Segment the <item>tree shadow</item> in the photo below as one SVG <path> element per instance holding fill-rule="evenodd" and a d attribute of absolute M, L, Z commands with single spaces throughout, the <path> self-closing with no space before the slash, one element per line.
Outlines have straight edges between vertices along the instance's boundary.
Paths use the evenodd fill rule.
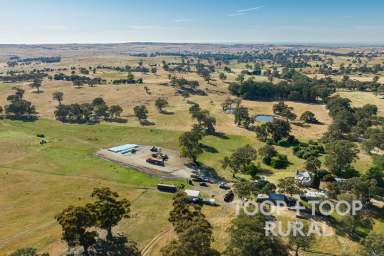
<path fill-rule="evenodd" d="M 163 110 L 159 113 L 166 115 L 173 115 L 176 113 L 172 111 Z"/>
<path fill-rule="evenodd" d="M 21 116 L 19 117 L 7 115 L 5 118 L 6 119 L 12 120 L 16 120 L 26 122 L 34 122 L 34 121 L 38 120 L 38 117 L 34 115 L 32 116 Z"/>
<path fill-rule="evenodd" d="M 211 146 L 204 144 L 200 144 L 201 148 L 206 152 L 213 153 L 218 153 L 219 151 L 215 148 Z"/>
<path fill-rule="evenodd" d="M 136 256 L 140 255 L 140 253 L 135 242 L 131 241 L 129 241 L 127 237 L 122 235 L 117 235 L 110 240 L 98 239 L 92 251 L 91 251 L 90 255 L 98 256 L 113 255 L 123 255 Z"/>
<path fill-rule="evenodd" d="M 128 121 L 127 119 L 121 118 L 112 118 L 105 120 L 109 122 L 122 123 L 127 123 Z"/>
<path fill-rule="evenodd" d="M 216 133 L 212 134 L 213 136 L 223 139 L 229 139 L 229 138 L 225 133 L 221 132 L 214 132 Z"/>
<path fill-rule="evenodd" d="M 140 120 L 140 124 L 144 126 L 151 126 L 155 125 L 155 123 L 146 119 L 144 120 Z"/>

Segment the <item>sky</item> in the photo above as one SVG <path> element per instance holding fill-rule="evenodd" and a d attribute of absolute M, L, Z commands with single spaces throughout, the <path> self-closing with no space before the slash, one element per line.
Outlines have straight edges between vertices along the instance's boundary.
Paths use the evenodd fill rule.
<path fill-rule="evenodd" d="M 134 42 L 175 42 L 208 43 L 360 43 L 379 44 L 384 43 L 384 1 L 380 0 L 236 0 L 98 0 L 0 0 L 0 44 L 71 43 L 111 43 Z"/>

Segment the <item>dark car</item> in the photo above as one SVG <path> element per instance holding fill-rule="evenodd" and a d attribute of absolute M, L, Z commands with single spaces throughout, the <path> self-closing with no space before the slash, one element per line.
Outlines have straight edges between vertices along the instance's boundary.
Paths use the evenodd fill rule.
<path fill-rule="evenodd" d="M 234 195 L 233 191 L 229 191 L 229 192 L 225 194 L 224 199 L 225 202 L 230 202 L 234 199 Z"/>
<path fill-rule="evenodd" d="M 199 185 L 201 186 L 208 187 L 208 184 L 205 182 L 200 182 Z"/>

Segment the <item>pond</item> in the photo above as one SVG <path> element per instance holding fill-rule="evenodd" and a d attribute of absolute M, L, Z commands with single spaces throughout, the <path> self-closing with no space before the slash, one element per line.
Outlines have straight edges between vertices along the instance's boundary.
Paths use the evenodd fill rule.
<path fill-rule="evenodd" d="M 257 115 L 255 118 L 256 121 L 261 122 L 272 122 L 273 120 L 273 116 L 271 115 Z"/>

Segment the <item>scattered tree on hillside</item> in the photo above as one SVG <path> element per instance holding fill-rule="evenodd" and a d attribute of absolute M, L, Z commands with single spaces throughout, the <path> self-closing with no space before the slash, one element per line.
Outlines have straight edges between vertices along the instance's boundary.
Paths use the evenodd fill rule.
<path fill-rule="evenodd" d="M 248 108 L 240 106 L 234 110 L 234 117 L 235 117 L 234 121 L 236 125 L 240 126 L 244 126 L 245 128 L 249 128 L 249 126 L 255 121 L 250 117 Z"/>
<path fill-rule="evenodd" d="M 242 214 L 232 220 L 232 224 L 229 230 L 230 240 L 224 252 L 224 255 L 229 256 L 247 256 L 251 255 L 256 256 L 289 256 L 288 251 L 280 239 L 272 235 L 266 235 L 265 226 L 265 217 L 260 214 L 253 216 L 249 216 Z"/>
<path fill-rule="evenodd" d="M 35 78 L 30 86 L 33 88 L 35 88 L 37 91 L 37 93 L 40 93 L 40 89 L 42 85 L 42 79 L 40 78 Z"/>
<path fill-rule="evenodd" d="M 306 123 L 316 124 L 320 122 L 316 119 L 316 118 L 314 113 L 310 111 L 305 111 L 305 113 L 304 111 L 300 117 L 300 120 Z"/>
<path fill-rule="evenodd" d="M 292 112 L 293 108 L 291 107 L 290 107 L 283 102 L 282 101 L 278 103 L 273 105 L 273 113 L 282 117 L 286 118 L 288 120 L 295 120 L 297 116 Z"/>
<path fill-rule="evenodd" d="M 290 195 L 290 196 L 301 193 L 301 189 L 298 186 L 296 182 L 294 177 L 285 177 L 287 178 L 280 179 L 277 185 L 278 188 L 280 193 L 286 193 Z"/>
<path fill-rule="evenodd" d="M 166 256 L 216 256 L 221 255 L 210 246 L 213 241 L 213 229 L 201 211 L 201 207 L 197 205 L 191 205 L 185 193 L 180 192 L 176 194 L 173 203 L 173 209 L 171 210 L 169 220 L 172 224 L 177 234 L 177 239 L 173 240 L 167 245 L 161 249 L 161 255 Z"/>
<path fill-rule="evenodd" d="M 63 100 L 64 94 L 65 93 L 57 91 L 52 94 L 52 98 L 57 101 L 58 101 L 58 102 L 60 106 Z"/>
<path fill-rule="evenodd" d="M 110 106 L 109 110 L 109 114 L 110 118 L 114 119 L 119 118 L 120 118 L 121 114 L 123 111 L 122 107 L 119 105 L 114 105 Z"/>
<path fill-rule="evenodd" d="M 246 146 L 238 148 L 232 155 L 228 157 L 224 157 L 222 164 L 223 168 L 225 169 L 229 167 L 232 171 L 233 173 L 234 178 L 237 172 L 245 172 L 247 165 L 251 164 L 256 158 L 257 156 L 257 151 L 252 146 L 248 145 L 246 145 Z"/>
<path fill-rule="evenodd" d="M 291 129 L 289 122 L 288 122 L 284 120 L 277 119 L 273 119 L 273 121 L 272 122 L 268 122 L 254 128 L 257 136 L 261 141 L 268 142 L 277 143 L 281 140 L 285 138 L 289 138 Z"/>
<path fill-rule="evenodd" d="M 155 105 L 159 112 L 162 113 L 163 113 L 165 106 L 166 108 L 169 104 L 167 100 L 168 99 L 162 98 L 157 98 L 155 102 Z"/>
<path fill-rule="evenodd" d="M 182 134 L 179 138 L 180 149 L 181 151 L 181 156 L 189 158 L 193 163 L 197 163 L 197 158 L 203 151 L 200 144 L 200 140 L 202 139 L 202 135 L 200 131 L 199 133 L 196 129 L 189 132 L 186 132 Z"/>
<path fill-rule="evenodd" d="M 299 251 L 302 250 L 307 250 L 311 248 L 311 246 L 315 243 L 316 239 L 316 238 L 313 233 L 309 233 L 309 225 L 303 222 L 299 222 L 298 225 L 303 225 L 302 232 L 292 232 L 291 230 L 289 237 L 289 242 L 290 248 L 294 251 L 295 255 L 295 256 L 299 256 Z"/>
<path fill-rule="evenodd" d="M 89 256 L 89 251 L 88 249 L 96 243 L 97 231 L 89 231 L 89 227 L 90 228 L 96 225 L 96 217 L 94 213 L 87 207 L 80 206 L 74 207 L 75 206 L 70 206 L 55 217 L 58 222 L 62 227 L 62 239 L 71 247 L 78 246 L 82 246 L 84 251 L 84 255 Z"/>
<path fill-rule="evenodd" d="M 36 114 L 37 114 L 35 107 L 32 103 L 28 101 L 23 99 L 24 91 L 24 90 L 16 88 L 16 91 L 14 95 L 9 95 L 6 99 L 10 102 L 9 104 L 5 106 L 5 114 L 12 118 L 21 120 L 24 119 L 32 119 L 36 118 Z"/>
<path fill-rule="evenodd" d="M 147 117 L 148 111 L 145 105 L 141 105 L 139 106 L 135 106 L 134 108 L 134 112 L 137 118 L 139 119 L 140 123 L 142 123 L 147 120 Z"/>
<path fill-rule="evenodd" d="M 130 207 L 130 203 L 127 199 L 123 199 L 119 200 L 119 194 L 110 190 L 110 189 L 106 187 L 104 188 L 95 188 L 91 196 L 97 199 L 96 201 L 88 206 L 92 208 L 92 210 L 96 215 L 96 222 L 98 227 L 107 231 L 107 239 L 110 240 L 113 238 L 112 231 L 112 227 L 117 225 L 123 218 L 129 218 Z"/>
<path fill-rule="evenodd" d="M 355 143 L 348 141 L 343 140 L 334 141 L 326 144 L 326 150 L 327 154 L 325 158 L 325 165 L 331 173 L 337 176 L 346 177 L 350 176 L 351 172 L 354 173 L 353 169 L 351 165 L 353 161 L 357 158 L 357 155 L 359 151 Z"/>

